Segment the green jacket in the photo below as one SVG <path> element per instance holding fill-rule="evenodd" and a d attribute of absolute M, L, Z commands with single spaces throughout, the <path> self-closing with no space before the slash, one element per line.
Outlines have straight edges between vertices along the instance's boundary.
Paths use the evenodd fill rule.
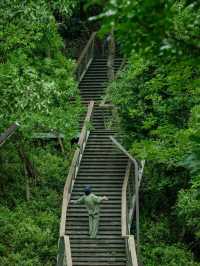
<path fill-rule="evenodd" d="M 103 198 L 103 197 L 96 196 L 96 195 L 92 193 L 87 196 L 88 195 L 84 195 L 77 200 L 76 199 L 75 203 L 80 204 L 84 204 L 86 207 L 88 211 L 89 215 L 99 214 L 100 208 L 100 203 L 102 202 Z"/>

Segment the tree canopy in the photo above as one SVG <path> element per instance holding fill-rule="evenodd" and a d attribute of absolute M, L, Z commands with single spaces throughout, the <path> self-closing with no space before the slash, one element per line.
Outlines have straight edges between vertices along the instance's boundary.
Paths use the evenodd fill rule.
<path fill-rule="evenodd" d="M 76 1 L 54 1 L 51 3 L 48 1 L 15 1 L 12 3 L 9 1 L 3 1 L 0 8 L 1 12 L 0 21 L 1 27 L 1 38 L 3 41 L 0 48 L 1 58 L 0 74 L 1 90 L 2 99 L 0 109 L 1 129 L 7 126 L 14 121 L 18 121 L 21 125 L 21 131 L 30 134 L 31 131 L 47 131 L 51 130 L 61 132 L 69 137 L 69 131 L 71 131 L 71 138 L 77 126 L 79 114 L 81 110 L 77 89 L 77 85 L 74 78 L 75 64 L 71 59 L 66 58 L 62 52 L 64 46 L 63 41 L 57 30 L 58 26 L 54 15 L 58 13 L 67 20 L 77 3 Z"/>
<path fill-rule="evenodd" d="M 0 81 L 1 85 L 0 130 L 2 131 L 16 121 L 20 123 L 20 140 L 14 135 L 0 150 L 1 175 L 0 184 L 0 222 L 1 226 L 0 237 L 0 264 L 5 266 L 10 265 L 30 266 L 55 265 L 56 259 L 60 206 L 65 178 L 74 148 L 70 143 L 78 131 L 78 122 L 83 110 L 80 101 L 77 83 L 75 79 L 75 61 L 70 58 L 70 48 L 63 29 L 70 29 L 77 34 L 77 29 L 70 25 L 70 19 L 82 3 L 87 8 L 94 7 L 96 16 L 90 18 L 90 21 L 99 20 L 101 24 L 100 33 L 103 35 L 113 31 L 117 43 L 126 62 L 117 79 L 109 84 L 107 99 L 116 106 L 119 124 L 117 129 L 123 137 L 123 142 L 132 155 L 139 159 L 146 159 L 144 178 L 140 193 L 141 205 L 141 258 L 145 266 L 200 266 L 200 256 L 200 136 L 200 2 L 196 0 L 110 0 L 106 1 L 100 0 L 57 0 L 53 1 L 43 0 L 12 1 L 6 0 L 0 2 Z M 65 155 L 61 152 L 56 142 L 34 141 L 29 138 L 33 132 L 50 132 L 63 133 L 64 139 Z M 29 167 L 36 170 L 36 175 L 29 171 Z"/>
<path fill-rule="evenodd" d="M 147 159 L 144 181 L 141 192 L 142 214 L 141 234 L 142 242 L 142 259 L 145 265 L 198 265 L 200 248 L 199 227 L 200 188 L 199 163 L 199 140 L 200 72 L 200 6 L 199 1 L 161 1 L 157 0 L 149 1 L 115 1 L 111 0 L 105 3 L 101 1 L 92 1 L 96 5 L 101 5 L 102 13 L 90 19 L 100 19 L 102 23 L 101 33 L 105 33 L 114 28 L 116 38 L 127 60 L 126 65 L 119 75 L 117 80 L 110 84 L 107 98 L 117 107 L 120 124 L 118 129 L 124 137 L 124 143 L 133 155 L 139 159 Z"/>
<path fill-rule="evenodd" d="M 0 80 L 1 86 L 0 91 L 1 95 L 0 114 L 0 131 L 2 132 L 13 123 L 17 121 L 20 125 L 17 131 L 0 149 L 0 163 L 1 167 L 0 174 L 0 222 L 1 226 L 0 239 L 0 265 L 26 266 L 55 265 L 56 261 L 58 234 L 62 193 L 69 163 L 74 148 L 70 144 L 70 140 L 77 136 L 79 129 L 79 118 L 83 111 L 75 78 L 75 61 L 65 54 L 63 37 L 59 33 L 59 27 L 60 23 L 67 25 L 74 11 L 78 7 L 79 1 L 64 0 L 50 1 L 41 0 L 15 1 L 6 0 L 0 2 Z M 57 140 L 45 141 L 31 139 L 32 135 L 37 132 L 42 133 L 48 132 L 61 133 L 64 137 L 64 143 L 65 155 L 61 152 Z"/>

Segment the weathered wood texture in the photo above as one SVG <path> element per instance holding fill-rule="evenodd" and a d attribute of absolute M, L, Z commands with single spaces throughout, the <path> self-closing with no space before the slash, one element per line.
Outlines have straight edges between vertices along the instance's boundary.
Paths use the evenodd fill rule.
<path fill-rule="evenodd" d="M 90 132 L 88 128 L 88 123 L 90 122 L 94 105 L 94 101 L 90 101 L 82 130 L 80 136 L 77 149 L 76 150 L 72 161 L 66 181 L 64 188 L 63 196 L 62 209 L 60 227 L 60 236 L 61 246 L 58 251 L 57 266 L 62 266 L 66 265 L 68 266 L 72 266 L 71 252 L 70 247 L 69 237 L 65 235 L 66 219 L 67 209 L 74 182 L 76 178 L 79 168 L 80 164 L 86 144 L 88 137 Z M 63 242 L 62 244 L 62 239 L 64 239 Z M 62 246 L 63 246 L 65 247 L 63 249 Z M 64 256 L 63 254 L 64 251 Z"/>
<path fill-rule="evenodd" d="M 126 173 L 124 179 L 122 190 L 122 198 L 121 221 L 121 225 L 122 235 L 126 240 L 127 253 L 128 257 L 128 262 L 130 266 L 138 266 L 139 246 L 139 188 L 141 183 L 144 167 L 145 161 L 141 161 L 140 166 L 138 163 L 118 141 L 114 137 L 110 136 L 110 138 L 113 142 L 129 159 L 127 166 Z M 134 212 L 136 212 L 136 225 L 137 247 L 137 254 L 136 252 L 134 236 L 130 234 L 130 229 L 133 218 Z M 134 169 L 134 180 L 132 180 L 132 175 Z M 134 187 L 133 185 L 134 182 Z"/>
<path fill-rule="evenodd" d="M 76 74 L 78 82 L 80 82 L 86 72 L 88 68 L 91 63 L 94 56 L 96 33 L 97 32 L 93 32 L 87 44 L 83 50 L 77 62 L 77 65 Z"/>
<path fill-rule="evenodd" d="M 0 146 L 4 144 L 7 139 L 12 136 L 12 135 L 16 130 L 19 126 L 19 124 L 17 123 L 13 123 L 10 127 L 5 130 L 0 136 Z"/>
<path fill-rule="evenodd" d="M 108 43 L 109 41 L 108 46 L 108 52 L 107 69 L 108 67 L 107 73 L 109 82 L 112 82 L 115 78 L 114 62 L 115 58 L 115 50 L 116 50 L 115 46 L 114 29 L 112 28 L 110 33 Z"/>
<path fill-rule="evenodd" d="M 87 126 L 90 121 L 91 118 L 94 105 L 94 101 L 91 101 L 88 106 L 88 110 L 80 136 L 77 149 L 76 150 L 71 164 L 64 188 L 63 197 L 62 210 L 60 228 L 60 236 L 63 236 L 65 232 L 66 218 L 67 208 L 73 186 L 80 164 L 82 157 L 89 133 L 90 132 Z"/>
<path fill-rule="evenodd" d="M 70 245 L 69 236 L 64 235 L 59 238 L 58 249 L 59 251 L 59 255 L 57 261 L 57 266 L 72 266 L 72 261 L 70 249 Z"/>

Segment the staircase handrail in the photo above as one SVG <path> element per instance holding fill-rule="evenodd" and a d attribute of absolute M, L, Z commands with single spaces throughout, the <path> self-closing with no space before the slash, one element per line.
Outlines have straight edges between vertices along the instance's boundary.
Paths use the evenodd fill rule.
<path fill-rule="evenodd" d="M 130 234 L 130 229 L 129 212 L 127 204 L 127 189 L 130 175 L 131 171 L 131 167 L 132 163 L 130 159 L 129 158 L 128 163 L 126 169 L 125 177 L 123 182 L 122 191 L 122 198 L 121 205 L 122 203 L 121 214 L 121 228 L 122 236 L 125 240 L 126 244 L 126 248 L 128 260 L 128 266 L 138 266 L 138 261 L 136 251 L 134 236 Z"/>
<path fill-rule="evenodd" d="M 136 207 L 136 216 L 140 217 L 139 216 L 139 203 L 135 202 L 137 201 L 139 197 L 138 195 L 145 163 L 144 159 L 143 161 L 142 159 L 140 167 L 137 161 L 137 160 L 133 158 L 123 146 L 112 136 L 110 136 L 110 138 L 115 145 L 129 158 L 126 169 L 126 171 L 124 179 L 122 188 L 121 215 L 121 223 L 122 237 L 125 238 L 126 242 L 126 247 L 128 258 L 129 266 L 138 266 L 139 248 L 139 219 L 136 219 L 136 224 L 137 246 L 137 254 L 136 252 L 134 236 L 130 234 L 130 230 L 134 212 Z M 135 183 L 135 190 L 132 191 L 131 195 L 130 206 L 128 206 L 127 201 L 127 193 L 129 182 L 130 182 L 134 181 L 130 178 L 132 171 L 131 172 L 133 166 L 134 167 Z M 133 187 L 131 186 L 130 190 Z M 135 205 L 138 204 L 137 206 Z"/>
<path fill-rule="evenodd" d="M 90 37 L 90 38 L 87 43 L 81 54 L 78 59 L 77 63 L 76 74 L 78 83 L 79 82 L 80 82 L 88 68 L 92 61 L 94 56 L 95 48 L 95 44 L 96 36 L 97 32 L 93 32 Z"/>
<path fill-rule="evenodd" d="M 60 228 L 60 236 L 61 236 L 65 235 L 66 215 L 68 204 L 72 190 L 74 182 L 75 181 L 82 157 L 90 131 L 88 127 L 88 123 L 90 122 L 93 110 L 94 105 L 94 101 L 90 101 L 84 123 L 81 132 L 79 139 L 78 146 L 74 154 L 67 178 L 66 181 L 64 188 L 63 197 L 62 210 Z"/>
<path fill-rule="evenodd" d="M 72 262 L 71 251 L 69 237 L 68 235 L 63 235 L 65 236 L 60 236 L 59 241 L 58 247 L 59 251 L 59 255 L 57 261 L 57 266 L 72 266 Z"/>
<path fill-rule="evenodd" d="M 81 132 L 79 139 L 78 146 L 74 154 L 66 181 L 64 188 L 63 195 L 62 207 L 61 216 L 60 226 L 59 239 L 59 247 L 57 261 L 57 266 L 72 266 L 71 252 L 70 245 L 69 236 L 65 235 L 66 221 L 67 210 L 71 195 L 74 183 L 78 173 L 81 161 L 86 144 L 90 133 L 90 128 L 88 127 L 88 123 L 89 123 L 91 119 L 94 106 L 94 101 L 90 101 L 87 112 Z"/>
<path fill-rule="evenodd" d="M 1 134 L 0 135 L 0 146 L 4 144 L 8 138 L 12 136 L 12 135 L 20 125 L 18 124 L 20 123 L 16 122 L 12 124 L 11 123 L 10 127 L 9 127 Z"/>

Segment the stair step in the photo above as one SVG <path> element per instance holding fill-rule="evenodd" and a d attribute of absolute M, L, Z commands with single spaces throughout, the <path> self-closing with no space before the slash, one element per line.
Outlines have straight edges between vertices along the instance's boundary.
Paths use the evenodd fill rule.
<path fill-rule="evenodd" d="M 107 86 L 107 84 L 105 83 L 97 84 L 95 85 L 94 83 L 90 83 L 86 82 L 88 83 L 82 83 L 79 87 L 81 92 L 82 87 L 83 88 L 88 88 L 89 89 L 93 88 L 95 91 L 95 89 L 106 88 Z"/>
<path fill-rule="evenodd" d="M 106 181 L 111 182 L 109 181 L 116 182 L 114 181 L 119 182 L 119 181 L 123 182 L 124 178 L 124 174 L 122 177 L 121 175 L 119 176 L 113 175 L 115 176 L 105 175 L 100 175 L 101 178 L 98 177 L 100 176 L 88 175 L 79 175 L 79 173 L 76 179 L 77 180 L 83 180 L 85 182 L 89 182 L 98 181 L 100 183 L 101 181 L 101 183 Z"/>
<path fill-rule="evenodd" d="M 96 77 L 95 75 L 91 76 L 92 75 L 87 75 L 82 79 L 80 84 L 78 85 L 80 86 L 84 83 L 92 81 L 99 82 L 109 83 L 108 82 L 108 80 L 107 73 L 100 73 L 103 75 L 98 75 L 98 72 L 96 72 Z"/>
<path fill-rule="evenodd" d="M 105 237 L 110 237 L 115 236 L 115 235 L 119 237 L 120 235 L 121 237 L 121 231 L 119 230 L 110 229 L 109 231 L 99 230 L 98 235 L 98 236 Z M 83 236 L 88 237 L 88 229 L 80 229 L 80 231 L 67 229 L 66 232 L 67 235 L 77 235 L 75 236 L 81 235 L 83 238 Z"/>
<path fill-rule="evenodd" d="M 82 220 L 81 221 L 77 219 L 75 220 L 70 220 L 70 217 L 67 216 L 67 220 L 66 227 L 67 228 L 71 226 L 78 226 L 83 227 L 81 226 L 85 227 L 83 226 L 87 227 L 86 226 L 88 227 L 88 219 Z M 115 227 L 116 226 L 120 226 L 121 228 L 121 221 L 119 218 L 116 222 L 116 220 L 112 220 L 111 222 L 111 220 L 107 221 L 103 219 L 103 221 L 101 218 L 100 222 L 100 226 L 108 227 L 111 226 Z"/>
<path fill-rule="evenodd" d="M 115 248 L 101 248 L 95 249 L 97 248 L 93 248 L 87 247 L 89 248 L 73 248 L 72 255 L 72 256 L 76 254 L 80 254 L 80 256 L 84 256 L 85 253 L 87 257 L 87 252 L 89 256 L 90 253 L 97 253 L 99 256 L 99 253 L 103 253 L 114 254 L 112 255 L 117 254 L 115 255 L 120 254 L 120 256 L 124 255 L 124 249 L 123 247 Z"/>
<path fill-rule="evenodd" d="M 81 166 L 79 170 L 79 174 L 84 173 L 98 173 L 98 174 L 103 172 L 104 173 L 124 173 L 124 167 L 116 168 L 117 167 L 111 168 L 109 167 L 105 168 L 105 166 L 100 168 L 101 167 L 83 167 Z"/>
<path fill-rule="evenodd" d="M 121 214 L 119 212 L 115 212 L 109 213 L 109 215 L 106 213 L 101 212 L 100 217 L 103 218 L 109 219 L 109 218 L 111 219 L 115 217 L 116 217 L 120 218 Z M 71 218 L 76 217 L 78 217 L 80 219 L 84 218 L 88 218 L 88 214 L 86 212 L 84 213 L 70 212 L 70 216 Z"/>
<path fill-rule="evenodd" d="M 121 164 L 122 165 L 127 165 L 127 161 L 129 161 L 125 158 L 116 158 L 112 160 L 113 159 L 109 160 L 107 159 L 109 158 L 83 158 L 81 162 L 84 165 L 90 164 L 93 165 L 97 164 L 98 165 L 109 165 L 113 166 Z"/>
<path fill-rule="evenodd" d="M 86 157 L 87 156 L 89 155 L 96 156 L 104 156 L 108 157 L 107 156 L 109 157 L 110 156 L 108 155 L 113 156 L 121 155 L 120 150 L 118 153 L 117 151 L 115 152 L 107 150 L 108 151 L 101 150 L 103 151 L 88 149 L 86 149 L 84 153 Z"/>
<path fill-rule="evenodd" d="M 107 183 L 105 184 L 104 182 L 100 183 L 101 182 L 92 184 L 91 183 L 92 182 L 88 182 L 86 183 L 91 184 L 93 190 L 93 191 L 97 190 L 99 191 L 103 191 L 104 189 L 106 190 L 110 190 L 117 191 L 115 190 L 121 191 L 122 187 L 121 186 L 122 182 L 120 183 L 116 183 L 115 185 L 114 181 L 111 185 L 111 183 Z M 75 188 L 73 189 L 81 189 L 83 192 L 84 186 L 85 188 L 85 183 L 80 184 L 80 183 L 75 182 Z"/>
<path fill-rule="evenodd" d="M 74 257 L 73 260 L 74 263 L 79 262 L 86 262 L 87 260 L 88 264 L 90 262 L 94 263 L 92 262 L 96 263 L 101 262 L 105 262 L 107 263 L 111 261 L 112 262 L 119 262 L 126 261 L 124 257 L 119 257 L 121 258 L 115 257 L 109 257 L 99 256 L 98 259 L 94 257 L 88 256 L 90 257 Z M 94 265 L 93 263 L 92 265 Z"/>
<path fill-rule="evenodd" d="M 116 240 L 120 239 L 120 236 L 118 235 L 110 235 L 104 236 L 98 235 L 98 240 L 95 241 L 103 240 L 105 241 L 110 239 L 111 240 L 113 241 L 115 238 Z M 90 240 L 89 236 L 74 235 L 70 235 L 70 239 L 74 239 L 74 240 L 76 239 L 80 241 L 81 240 L 86 241 L 86 239 Z"/>
<path fill-rule="evenodd" d="M 83 204 L 78 204 L 78 203 L 76 204 L 72 204 L 68 210 L 69 211 L 71 212 L 69 213 L 76 213 L 80 211 L 81 212 L 85 215 L 89 213 L 87 211 Z M 110 214 L 118 213 L 119 215 L 121 212 L 121 208 L 117 207 L 119 208 L 113 208 L 109 206 L 110 207 L 106 208 L 101 205 L 100 214 L 102 214 L 106 215 L 107 213 Z M 76 208 L 73 206 L 76 205 Z"/>
<path fill-rule="evenodd" d="M 75 262 L 74 261 L 73 266 L 126 266 L 126 262 L 122 263 L 123 262 L 91 262 L 85 261 L 87 262 Z"/>
<path fill-rule="evenodd" d="M 109 196 L 109 202 L 118 201 L 118 202 L 121 201 L 121 193 L 115 194 L 110 193 Z M 77 192 L 77 195 L 74 195 L 72 192 L 71 198 L 72 200 L 76 200 L 83 195 L 83 192 Z M 96 193 L 97 196 L 102 196 L 102 193 Z"/>
<path fill-rule="evenodd" d="M 117 134 L 114 129 L 105 128 L 105 124 L 112 119 L 112 108 L 103 108 L 98 105 L 105 94 L 108 82 L 107 59 L 99 57 L 94 59 L 79 85 L 81 99 L 84 105 L 88 105 L 90 100 L 95 100 L 95 106 L 92 118 L 92 127 L 89 137 L 82 159 L 81 164 L 73 189 L 71 196 L 71 200 L 76 200 L 82 196 L 85 185 L 91 185 L 96 196 L 108 195 L 109 201 L 101 203 L 99 232 L 97 239 L 90 239 L 88 235 L 89 226 L 87 209 L 82 205 L 69 203 L 67 212 L 66 231 L 70 238 L 73 266 L 126 266 L 125 242 L 121 235 L 121 194 L 125 171 L 128 159 L 122 152 L 117 149 L 108 136 Z M 114 68 L 116 73 L 122 62 L 122 58 L 115 58 Z M 86 110 L 80 119 L 80 129 L 83 124 L 86 114 Z"/>
<path fill-rule="evenodd" d="M 110 258 L 114 257 L 116 258 L 120 258 L 125 256 L 124 251 L 118 252 L 120 251 L 115 251 L 105 250 L 101 252 L 97 251 L 93 254 L 92 255 L 93 258 L 100 258 L 98 257 Z M 90 251 L 85 251 L 85 252 L 81 250 L 78 252 L 74 252 L 73 250 L 72 255 L 72 257 L 77 257 L 81 258 L 82 257 L 88 259 L 86 258 L 91 256 L 91 255 Z"/>
<path fill-rule="evenodd" d="M 110 193 L 109 196 L 109 202 L 116 201 L 116 203 L 118 199 L 118 202 L 121 202 L 121 194 L 119 195 L 114 194 L 114 195 Z M 72 200 L 76 200 L 84 194 L 82 193 L 77 192 L 76 194 L 78 194 L 74 197 L 73 193 L 71 197 Z"/>
<path fill-rule="evenodd" d="M 78 173 L 78 177 L 81 178 L 88 178 L 86 177 L 91 178 L 89 177 L 98 178 L 100 180 L 102 180 L 106 178 L 107 179 L 111 179 L 113 180 L 120 179 L 124 178 L 125 172 L 124 174 L 122 173 L 93 173 L 89 175 L 88 173 Z"/>
<path fill-rule="evenodd" d="M 117 186 L 118 184 L 122 189 L 123 179 L 119 180 L 114 179 L 116 180 L 112 181 L 114 180 L 105 179 L 103 180 L 87 179 L 76 179 L 75 185 L 82 186 L 88 185 L 92 183 L 92 187 L 94 188 L 100 186 L 113 186 L 113 184 Z"/>
<path fill-rule="evenodd" d="M 101 221 L 99 227 L 100 232 L 101 231 L 108 231 L 112 229 L 113 228 L 118 231 L 122 230 L 121 229 L 121 223 L 120 223 L 116 225 L 110 224 L 102 225 Z M 88 223 L 86 224 L 69 224 L 67 225 L 67 229 L 72 230 L 81 230 L 85 229 L 83 230 L 88 230 L 89 226 Z"/>
<path fill-rule="evenodd" d="M 84 239 L 79 239 L 71 238 L 70 236 L 70 241 L 72 249 L 74 247 L 95 247 L 95 248 L 107 246 L 105 247 L 113 247 L 117 248 L 118 247 L 125 247 L 125 243 L 123 239 L 122 238 L 110 239 L 98 239 L 98 242 L 97 239 L 88 239 L 90 238 Z"/>
<path fill-rule="evenodd" d="M 115 166 L 119 165 L 120 162 L 120 165 L 120 166 L 125 165 L 126 165 L 127 159 L 125 158 L 119 158 L 121 157 L 115 158 L 114 156 L 110 156 L 109 158 L 109 156 L 105 158 L 103 157 L 102 156 L 101 161 L 98 161 L 99 158 L 98 157 L 94 157 L 93 159 L 88 157 L 87 159 L 88 163 L 93 163 L 93 165 L 96 164 L 102 165 L 106 165 L 106 164 L 110 166 L 112 162 L 113 167 L 114 166 Z M 85 160 L 85 156 L 83 160 L 82 158 L 82 161 Z M 85 153 L 83 156 L 86 155 Z M 100 155 L 100 153 L 97 154 Z M 110 158 L 110 160 L 107 159 Z M 111 153 L 110 155 L 112 155 Z M 114 155 L 116 155 L 115 153 Z M 88 155 L 89 157 L 89 154 Z"/>
<path fill-rule="evenodd" d="M 98 183 L 96 182 L 93 184 L 92 185 L 93 190 L 100 189 L 105 189 L 103 188 L 112 189 L 122 189 L 122 181 L 120 182 L 106 182 L 102 181 L 104 182 L 99 181 Z M 85 179 L 84 182 L 81 183 L 76 180 L 75 183 L 76 188 L 81 188 L 82 190 L 85 186 L 85 181 L 86 183 Z M 89 184 L 91 184 L 90 180 L 86 182 Z"/>
<path fill-rule="evenodd" d="M 108 153 L 110 154 L 106 153 L 106 157 L 102 155 L 104 154 L 100 153 L 102 154 L 96 154 L 96 157 L 94 157 L 94 155 L 90 153 L 87 154 L 87 156 L 85 152 L 83 155 L 83 158 L 87 157 L 88 159 L 92 157 L 94 159 L 95 159 L 99 157 L 103 158 L 101 159 L 110 158 L 110 160 L 115 160 L 116 158 L 121 159 L 126 159 L 124 158 L 128 159 L 127 158 L 123 153 L 112 153 L 114 154 L 110 153 Z"/>
<path fill-rule="evenodd" d="M 89 161 L 82 160 L 81 163 L 81 167 L 82 169 L 86 168 L 86 169 L 90 168 L 94 168 L 96 169 L 100 168 L 105 169 L 115 169 L 119 168 L 120 169 L 126 167 L 127 163 L 128 162 L 119 160 L 116 162 L 112 161 L 114 162 L 106 161 L 102 161 L 98 162 L 98 160 L 94 161 L 88 160 Z"/>

